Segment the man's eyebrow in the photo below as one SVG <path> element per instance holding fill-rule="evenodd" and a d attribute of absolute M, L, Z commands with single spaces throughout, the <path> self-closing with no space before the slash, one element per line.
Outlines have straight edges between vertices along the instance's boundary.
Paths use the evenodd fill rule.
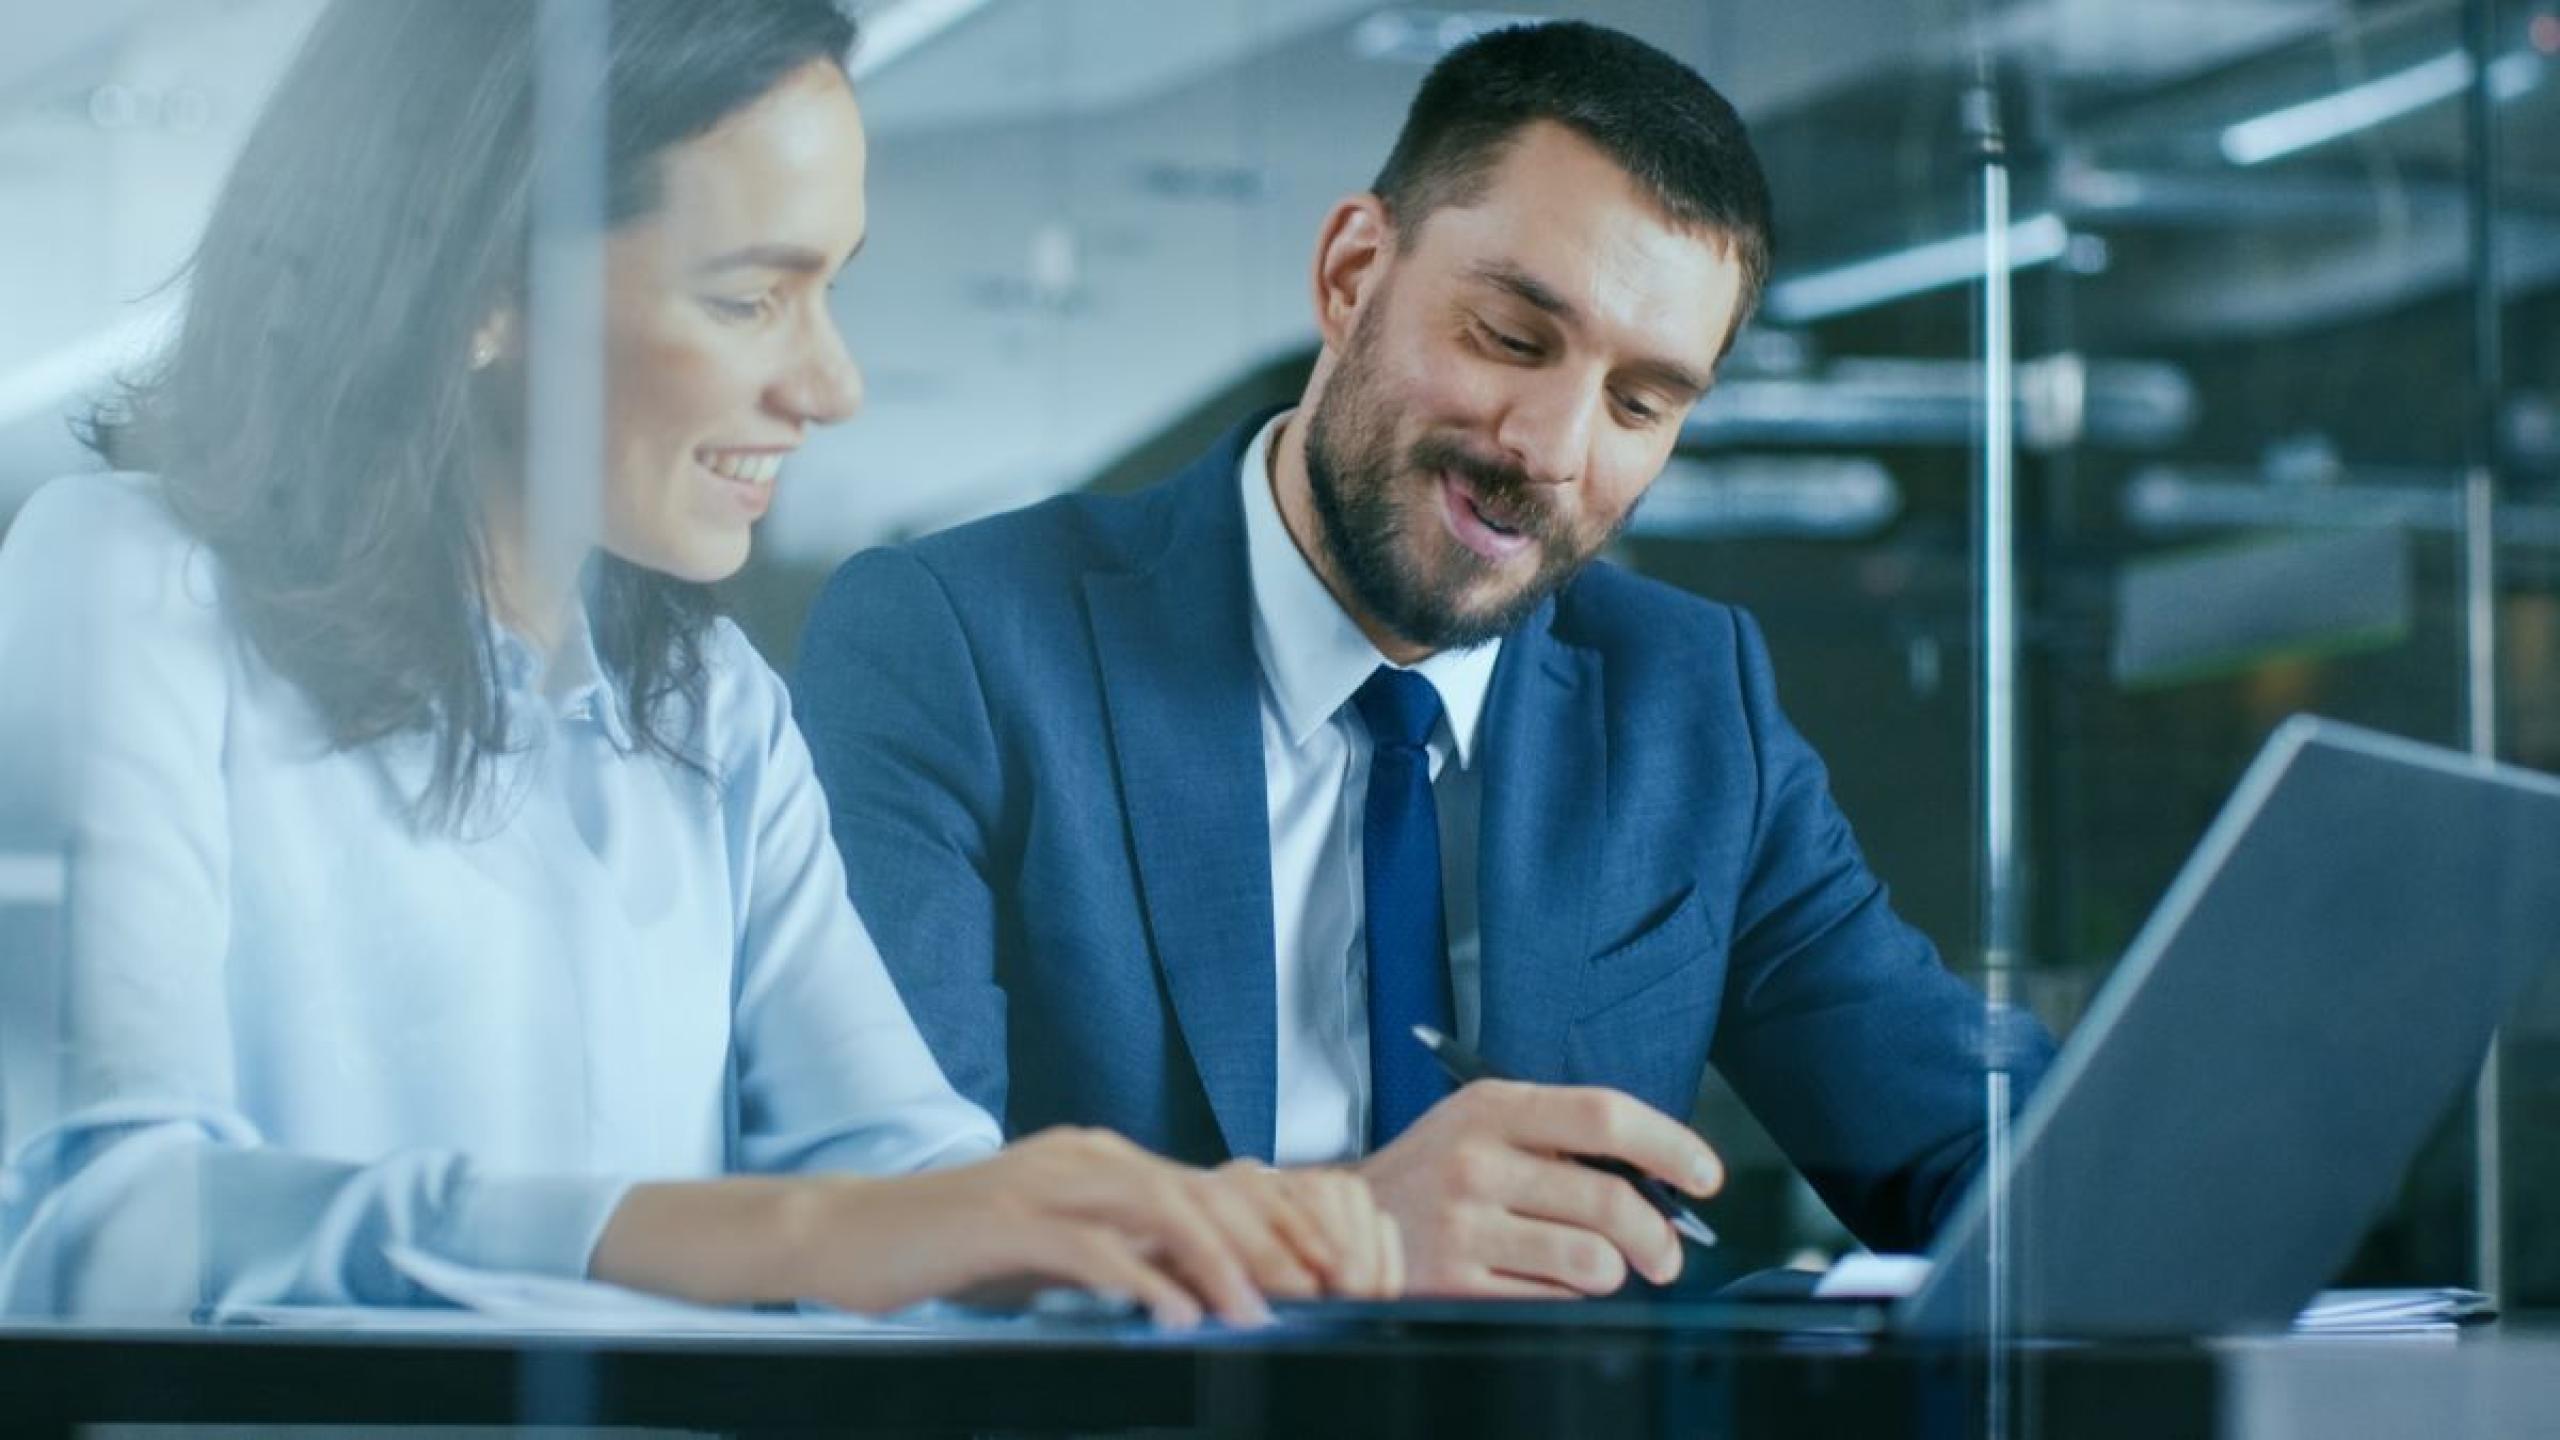
<path fill-rule="evenodd" d="M 1699 377 L 1682 365 L 1666 360 L 1652 359 L 1638 362 L 1628 367 L 1630 373 L 1646 383 L 1655 385 L 1675 394 L 1694 400 L 1704 396 L 1710 387 L 1710 382 Z"/>
<path fill-rule="evenodd" d="M 1473 276 L 1508 293 L 1570 327 L 1580 324 L 1580 313 L 1571 302 L 1532 275 L 1514 266 L 1497 261 L 1474 266 Z M 1674 361 L 1648 358 L 1628 368 L 1645 382 L 1694 398 L 1705 395 L 1711 382 Z"/>
<path fill-rule="evenodd" d="M 1489 262 L 1473 267 L 1474 277 L 1509 293 L 1535 308 L 1569 325 L 1579 323 L 1579 313 L 1572 303 L 1532 275 L 1515 266 L 1500 262 Z"/>

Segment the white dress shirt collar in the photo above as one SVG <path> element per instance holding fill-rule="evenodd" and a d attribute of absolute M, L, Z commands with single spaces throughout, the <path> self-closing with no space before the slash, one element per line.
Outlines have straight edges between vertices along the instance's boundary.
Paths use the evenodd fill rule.
<path fill-rule="evenodd" d="M 1335 716 L 1379 665 L 1390 664 L 1343 610 L 1294 543 L 1279 511 L 1271 484 L 1271 446 L 1291 411 L 1273 417 L 1243 452 L 1240 471 L 1254 608 L 1253 639 L 1263 674 L 1273 693 L 1291 746 L 1303 746 L 1315 731 Z M 1459 768 L 1469 768 L 1501 643 L 1499 639 L 1471 649 L 1439 652 L 1410 667 L 1431 683 L 1441 700 Z"/>
<path fill-rule="evenodd" d="M 616 749 L 628 753 L 636 748 L 620 690 L 607 673 L 596 648 L 588 608 L 580 603 L 571 611 L 556 648 L 547 659 L 527 638 L 494 619 L 490 623 L 491 638 L 499 669 L 497 680 L 502 688 L 539 696 L 559 719 L 589 721 L 597 725 Z"/>

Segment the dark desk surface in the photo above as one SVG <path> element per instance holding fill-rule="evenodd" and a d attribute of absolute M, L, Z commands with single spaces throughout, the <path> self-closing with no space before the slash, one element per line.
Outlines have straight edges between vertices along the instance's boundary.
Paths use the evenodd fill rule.
<path fill-rule="evenodd" d="M 109 1421 L 254 1424 L 556 1424 L 746 1431 L 1304 1434 L 1969 1436 L 1983 1434 L 1984 1353 L 1879 1340 L 1640 1331 L 1502 1330 L 1421 1325 L 1187 1341 L 1090 1337 L 740 1337 L 239 1330 L 0 1329 L 0 1405 L 14 1431 Z M 2011 1367 L 2012 1435 L 2107 1436 L 2531 1434 L 2560 1431 L 2560 1336 L 2491 1330 L 2452 1340 L 2310 1342 L 2281 1339 L 2022 1347 Z"/>

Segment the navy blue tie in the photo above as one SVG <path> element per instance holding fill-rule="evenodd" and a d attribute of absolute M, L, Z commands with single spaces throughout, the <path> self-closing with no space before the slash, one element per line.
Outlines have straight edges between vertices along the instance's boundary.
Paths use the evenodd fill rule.
<path fill-rule="evenodd" d="M 1368 978 L 1371 1103 L 1369 1147 L 1373 1152 L 1392 1141 L 1452 1088 L 1434 1060 L 1411 1032 L 1416 1024 L 1455 1034 L 1444 932 L 1439 834 L 1426 743 L 1442 711 L 1436 692 L 1423 676 L 1382 666 L 1362 685 L 1354 700 L 1373 742 L 1363 828 L 1363 875 Z"/>

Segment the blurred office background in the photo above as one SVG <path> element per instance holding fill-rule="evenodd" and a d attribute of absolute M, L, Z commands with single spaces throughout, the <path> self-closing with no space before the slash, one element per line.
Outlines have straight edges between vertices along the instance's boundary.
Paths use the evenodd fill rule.
<path fill-rule="evenodd" d="M 1142 485 L 1254 406 L 1293 395 L 1311 353 L 1307 265 L 1324 206 L 1368 180 L 1426 66 L 1477 28 L 1529 15 L 1582 17 L 1632 30 L 1700 66 L 1751 118 L 1778 196 L 1778 283 L 1622 548 L 1627 564 L 1758 612 L 1776 649 L 1783 691 L 1903 910 L 1964 970 L 1979 964 L 1974 500 L 1982 344 L 1973 289 L 1982 251 L 1968 96 L 1991 96 L 2013 162 L 2026 820 L 2025 997 L 2057 1028 L 2072 1024 L 2271 727 L 2304 708 L 2454 746 L 2466 742 L 2473 680 L 2459 518 L 2465 466 L 2483 461 L 2496 475 L 2494 730 L 2510 759 L 2560 769 L 2560 143 L 2560 0 L 2501 0 L 2479 65 L 2455 0 L 1566 0 L 1504 12 L 1333 0 L 869 0 L 858 87 L 872 128 L 872 241 L 838 296 L 870 392 L 859 422 L 819 436 L 794 467 L 731 602 L 772 659 L 787 666 L 813 589 L 844 554 L 1070 489 Z M 68 421 L 167 326 L 176 276 L 234 147 L 315 11 L 315 0 L 0 0 L 0 519 L 47 477 L 89 465 Z M 2536 997 L 2508 1033 L 2499 1099 L 2511 1303 L 2560 1305 L 2560 1005 Z M 2362 1282 L 2458 1281 L 2471 1276 L 2475 1121 L 2457 1109 L 2354 1264 Z M 1726 1232 L 1751 1260 L 1842 1241 L 1730 1099 L 1710 1091 L 1703 1121 L 1737 1161 Z M 2469 230 L 2474 196 L 2491 196 L 2488 264 Z M 2486 87 L 2491 144 L 2465 122 L 2473 87 Z"/>

